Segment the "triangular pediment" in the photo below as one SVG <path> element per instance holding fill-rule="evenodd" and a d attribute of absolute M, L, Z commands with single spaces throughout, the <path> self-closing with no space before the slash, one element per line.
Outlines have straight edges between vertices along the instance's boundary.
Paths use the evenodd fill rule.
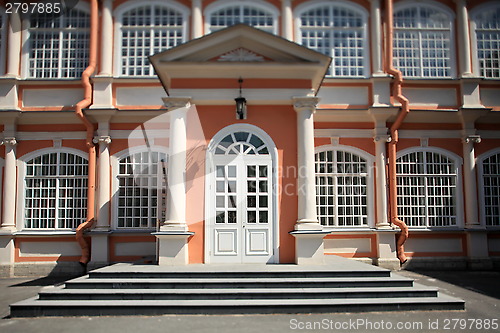
<path fill-rule="evenodd" d="M 318 89 L 330 64 L 331 59 L 327 56 L 275 35 L 243 24 L 239 24 L 190 41 L 178 46 L 151 56 L 150 60 L 158 76 L 168 91 L 172 79 L 207 78 L 253 78 L 264 79 L 268 78 L 277 79 L 302 79 L 311 80 L 311 89 Z"/>

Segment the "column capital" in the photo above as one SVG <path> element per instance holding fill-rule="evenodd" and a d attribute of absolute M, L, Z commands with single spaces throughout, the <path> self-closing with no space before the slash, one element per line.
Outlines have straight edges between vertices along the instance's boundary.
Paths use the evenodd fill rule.
<path fill-rule="evenodd" d="M 16 146 L 18 142 L 15 137 L 7 137 L 3 139 L 0 144 L 2 145 L 9 146 Z"/>
<path fill-rule="evenodd" d="M 467 135 L 462 138 L 462 142 L 467 144 L 470 143 L 480 143 L 481 141 L 481 137 L 478 135 Z"/>
<path fill-rule="evenodd" d="M 97 136 L 93 138 L 93 142 L 96 144 L 102 144 L 109 145 L 112 141 L 110 136 Z"/>
<path fill-rule="evenodd" d="M 375 143 L 380 142 L 386 143 L 391 142 L 391 136 L 389 135 L 375 135 L 373 139 Z"/>
<path fill-rule="evenodd" d="M 316 110 L 316 107 L 319 102 L 320 99 L 318 97 L 308 96 L 305 96 L 301 97 L 292 97 L 292 101 L 295 111 L 300 112 L 306 110 L 311 111 L 313 114 Z"/>
<path fill-rule="evenodd" d="M 172 111 L 181 108 L 188 108 L 192 105 L 191 104 L 192 97 L 183 96 L 181 97 L 171 97 L 163 98 L 164 105 L 167 109 L 168 111 Z"/>

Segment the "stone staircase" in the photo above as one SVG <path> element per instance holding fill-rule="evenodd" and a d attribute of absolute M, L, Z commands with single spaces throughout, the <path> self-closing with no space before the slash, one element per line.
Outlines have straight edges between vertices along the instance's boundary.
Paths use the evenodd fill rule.
<path fill-rule="evenodd" d="M 464 301 L 441 294 L 437 289 L 416 284 L 413 280 L 394 274 L 387 270 L 338 257 L 326 265 L 310 266 L 282 265 L 194 265 L 178 267 L 163 267 L 152 265 L 119 264 L 91 271 L 88 275 L 67 281 L 64 285 L 47 287 L 41 290 L 38 296 L 11 305 L 11 317 L 59 316 L 140 315 L 185 314 L 313 313 L 414 310 L 463 310 L 465 305 Z"/>

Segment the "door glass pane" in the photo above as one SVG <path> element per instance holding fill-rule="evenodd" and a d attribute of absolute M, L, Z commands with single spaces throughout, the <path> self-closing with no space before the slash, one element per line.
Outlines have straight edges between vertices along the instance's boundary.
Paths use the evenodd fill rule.
<path fill-rule="evenodd" d="M 256 223 L 256 212 L 254 211 L 248 211 L 247 214 L 248 221 L 246 222 L 251 223 Z"/>
<path fill-rule="evenodd" d="M 247 166 L 247 177 L 256 177 L 256 166 L 252 165 L 248 165 L 250 166 Z"/>
<path fill-rule="evenodd" d="M 266 211 L 260 211 L 259 214 L 259 223 L 267 223 L 268 221 L 268 212 Z"/>
<path fill-rule="evenodd" d="M 232 223 L 233 224 L 237 223 L 237 219 L 236 215 L 237 217 L 236 211 L 229 211 L 228 214 L 228 223 Z"/>

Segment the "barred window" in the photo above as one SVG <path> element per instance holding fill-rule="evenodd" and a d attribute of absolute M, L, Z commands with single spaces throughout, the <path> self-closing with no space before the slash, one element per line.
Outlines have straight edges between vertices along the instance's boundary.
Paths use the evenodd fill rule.
<path fill-rule="evenodd" d="M 458 167 L 452 159 L 438 152 L 426 151 L 416 151 L 403 155 L 397 159 L 397 173 L 398 215 L 409 227 L 444 227 L 457 226 L 457 197 Z"/>
<path fill-rule="evenodd" d="M 261 29 L 268 32 L 276 34 L 277 32 L 277 15 L 271 10 L 255 4 L 245 4 L 241 3 L 236 5 L 230 4 L 212 11 L 209 10 L 206 15 L 209 25 L 208 31 L 213 32 L 236 24 L 243 23 L 253 27 Z"/>
<path fill-rule="evenodd" d="M 166 186 L 163 182 L 166 176 L 166 154 L 152 151 L 153 152 L 140 152 L 129 155 L 119 160 L 118 173 L 117 177 L 118 179 L 118 228 L 154 228 L 159 217 L 157 210 L 158 208 L 158 200 Z"/>
<path fill-rule="evenodd" d="M 427 78 L 436 78 L 449 77 L 453 76 L 452 51 L 454 47 L 451 39 L 452 25 L 452 19 L 451 15 L 436 7 L 420 4 L 412 4 L 394 12 L 394 66 L 400 70 L 404 76 L 410 77 Z"/>
<path fill-rule="evenodd" d="M 482 189 L 483 193 L 483 218 L 487 226 L 500 226 L 500 152 L 485 159 L 481 164 L 482 172 L 482 180 L 483 184 Z"/>
<path fill-rule="evenodd" d="M 31 229 L 73 229 L 86 219 L 87 196 L 88 163 L 86 158 L 69 152 L 54 152 L 38 156 L 26 162 L 25 189 L 24 227 Z"/>
<path fill-rule="evenodd" d="M 476 38 L 477 44 L 477 56 L 479 64 L 480 75 L 487 78 L 500 78 L 500 5 L 495 7 L 487 10 L 483 10 L 474 16 Z"/>
<path fill-rule="evenodd" d="M 30 21 L 29 36 L 29 54 L 28 77 L 33 78 L 79 78 L 86 67 L 89 54 L 89 15 L 81 10 L 73 9 L 62 15 L 54 19 L 52 14 L 40 14 L 33 16 Z"/>
<path fill-rule="evenodd" d="M 301 44 L 311 49 L 332 57 L 332 64 L 327 75 L 337 77 L 363 77 L 367 76 L 368 59 L 367 30 L 367 16 L 362 10 L 346 4 L 336 3 L 331 3 L 318 6 L 312 9 L 308 9 L 299 15 L 300 41 Z"/>
<path fill-rule="evenodd" d="M 316 163 L 316 198 L 318 218 L 322 225 L 332 227 L 355 227 L 368 225 L 368 188 L 369 184 L 368 169 L 368 163 L 366 159 L 353 153 L 346 151 L 333 149 L 316 153 L 315 157 Z"/>
<path fill-rule="evenodd" d="M 121 27 L 119 31 L 120 35 L 120 43 L 118 52 L 119 56 L 119 74 L 123 76 L 152 76 L 154 73 L 147 57 L 178 45 L 186 41 L 186 15 L 178 10 L 165 5 L 155 4 L 148 4 L 128 10 L 122 14 L 120 19 Z"/>

